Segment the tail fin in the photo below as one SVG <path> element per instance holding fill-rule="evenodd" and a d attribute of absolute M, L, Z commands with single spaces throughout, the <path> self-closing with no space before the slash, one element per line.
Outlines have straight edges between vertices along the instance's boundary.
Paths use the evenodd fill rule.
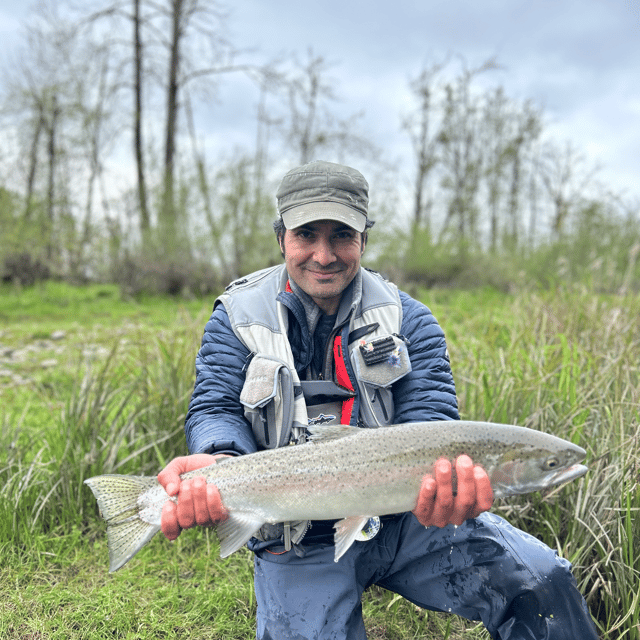
<path fill-rule="evenodd" d="M 85 480 L 97 500 L 102 517 L 106 520 L 109 555 L 109 571 L 114 572 L 128 562 L 160 529 L 159 524 L 150 524 L 139 518 L 140 507 L 137 501 L 141 495 L 151 489 L 159 486 L 156 477 L 144 476 L 102 475 Z"/>

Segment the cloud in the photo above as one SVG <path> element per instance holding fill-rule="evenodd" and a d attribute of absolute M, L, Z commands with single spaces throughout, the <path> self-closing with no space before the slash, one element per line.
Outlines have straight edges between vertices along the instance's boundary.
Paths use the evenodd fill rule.
<path fill-rule="evenodd" d="M 263 63 L 276 55 L 291 56 L 294 51 L 304 60 L 309 48 L 335 66 L 328 69 L 342 102 L 333 104 L 342 118 L 364 109 L 363 128 L 392 156 L 406 152 L 406 134 L 400 129 L 401 118 L 412 106 L 409 82 L 425 66 L 460 54 L 471 69 L 493 56 L 505 68 L 482 75 L 482 86 L 504 85 L 507 96 L 518 101 L 529 99 L 542 106 L 549 124 L 548 134 L 570 139 L 591 158 L 610 167 L 610 175 L 640 195 L 640 130 L 639 124 L 640 84 L 636 81 L 640 64 L 640 8 L 637 0 L 614 2 L 610 0 L 482 0 L 404 0 L 395 3 L 384 0 L 325 0 L 321 3 L 301 3 L 297 0 L 245 0 L 228 4 L 227 36 L 239 48 L 256 50 L 251 57 Z M 242 145 L 254 145 L 258 91 L 248 80 L 229 76 L 220 77 L 218 100 L 199 106 L 196 117 L 208 149 L 220 148 L 216 156 Z M 0 26 L 5 51 L 10 49 L 4 34 L 18 33 L 27 8 L 21 3 L 0 0 Z"/>

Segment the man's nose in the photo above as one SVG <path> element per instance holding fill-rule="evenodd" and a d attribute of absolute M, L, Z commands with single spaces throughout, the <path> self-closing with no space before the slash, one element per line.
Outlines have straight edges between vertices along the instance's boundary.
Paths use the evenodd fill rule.
<path fill-rule="evenodd" d="M 327 239 L 319 238 L 314 249 L 314 260 L 319 264 L 325 266 L 335 261 L 335 254 L 331 243 Z"/>

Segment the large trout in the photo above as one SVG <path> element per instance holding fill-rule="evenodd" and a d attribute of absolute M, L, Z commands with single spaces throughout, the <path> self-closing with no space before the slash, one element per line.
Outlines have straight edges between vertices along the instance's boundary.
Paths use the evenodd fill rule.
<path fill-rule="evenodd" d="M 442 421 L 397 425 L 375 429 L 340 426 L 310 426 L 311 442 L 225 459 L 207 467 L 184 474 L 183 479 L 202 475 L 219 489 L 223 504 L 229 514 L 228 519 L 217 526 L 221 556 L 226 557 L 244 545 L 263 524 L 302 520 L 339 520 L 335 526 L 335 562 L 351 545 L 370 517 L 411 511 L 415 508 L 423 476 L 433 472 L 434 463 L 443 456 L 453 461 L 465 453 L 488 472 L 495 498 L 541 490 L 582 476 L 588 469 L 580 463 L 587 453 L 581 448 L 560 438 L 523 427 L 466 421 Z M 132 558 L 159 530 L 162 507 L 170 498 L 154 476 L 101 475 L 86 480 L 97 500 L 102 516 L 106 520 L 111 571 L 117 570 Z"/>

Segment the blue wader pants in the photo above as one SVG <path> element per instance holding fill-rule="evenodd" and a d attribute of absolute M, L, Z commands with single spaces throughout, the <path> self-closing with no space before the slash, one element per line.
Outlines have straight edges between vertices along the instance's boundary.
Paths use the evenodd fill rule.
<path fill-rule="evenodd" d="M 330 543 L 305 545 L 306 554 L 299 558 L 293 550 L 279 555 L 263 550 L 255 554 L 255 589 L 257 601 L 257 640 L 366 640 L 360 599 L 365 589 L 375 584 L 397 593 L 422 608 L 455 613 L 471 620 L 481 620 L 494 639 L 506 640 L 596 640 L 598 636 L 584 600 L 578 591 L 568 562 L 535 538 L 513 527 L 500 517 L 486 513 L 474 520 L 468 520 L 462 526 L 425 529 L 411 513 L 385 523 L 376 537 L 366 542 L 355 542 L 336 564 L 333 559 L 334 549 Z"/>

